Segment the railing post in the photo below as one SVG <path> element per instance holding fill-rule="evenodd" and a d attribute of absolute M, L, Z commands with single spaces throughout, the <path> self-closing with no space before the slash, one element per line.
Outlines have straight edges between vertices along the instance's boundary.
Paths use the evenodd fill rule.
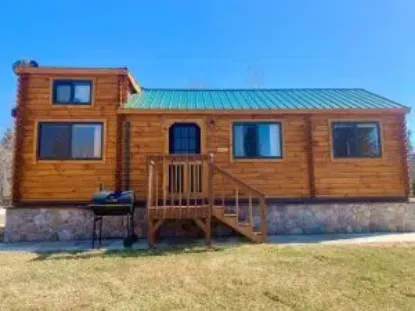
<path fill-rule="evenodd" d="M 147 162 L 148 172 L 148 186 L 147 207 L 147 236 L 148 242 L 150 247 L 154 247 L 155 243 L 155 239 L 153 227 L 153 220 L 151 219 L 151 215 L 150 210 L 152 202 L 152 189 L 153 169 L 153 164 L 151 158 L 148 158 Z"/>
<path fill-rule="evenodd" d="M 261 223 L 260 227 L 262 238 L 262 242 L 265 242 L 266 240 L 267 233 L 266 214 L 266 205 L 265 198 L 266 197 L 262 196 L 260 198 L 260 213 Z"/>
<path fill-rule="evenodd" d="M 152 192 L 153 174 L 153 164 L 151 158 L 148 158 L 147 162 L 148 172 L 148 187 L 147 208 L 149 209 L 151 206 L 152 196 Z"/>
<path fill-rule="evenodd" d="M 213 185 L 214 164 L 214 160 L 213 155 L 214 154 L 210 153 L 208 158 L 209 162 L 208 182 L 208 198 L 209 202 L 210 212 L 211 213 L 213 208 L 214 202 L 213 203 L 214 198 Z"/>
<path fill-rule="evenodd" d="M 209 204 L 208 213 L 205 224 L 206 231 L 205 234 L 205 241 L 206 245 L 210 247 L 211 245 L 211 219 L 213 210 L 214 200 L 213 178 L 214 170 L 214 160 L 213 155 L 211 152 L 208 156 L 209 171 L 208 174 L 208 198 Z"/>

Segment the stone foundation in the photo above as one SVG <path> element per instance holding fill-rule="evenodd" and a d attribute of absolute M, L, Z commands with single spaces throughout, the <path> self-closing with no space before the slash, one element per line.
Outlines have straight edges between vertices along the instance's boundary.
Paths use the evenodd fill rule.
<path fill-rule="evenodd" d="M 415 203 L 367 203 L 339 204 L 328 203 L 324 204 L 277 204 L 268 206 L 267 211 L 268 235 L 288 234 L 314 234 L 337 233 L 391 232 L 415 232 Z"/>
<path fill-rule="evenodd" d="M 53 241 L 82 240 L 91 239 L 92 235 L 93 219 L 93 213 L 86 209 L 70 207 L 66 208 L 46 208 L 10 208 L 6 210 L 6 224 L 4 234 L 4 242 L 31 241 Z M 106 238 L 118 238 L 126 235 L 125 225 L 127 220 L 125 216 L 115 216 L 113 217 L 104 217 L 102 236 Z M 144 217 L 144 209 L 136 209 L 135 219 L 138 221 Z M 141 234 L 141 232 L 136 233 Z"/>
<path fill-rule="evenodd" d="M 340 204 L 327 203 L 323 204 L 269 204 L 267 208 L 267 225 L 269 235 L 289 234 L 357 233 L 368 232 L 415 232 L 415 203 L 366 203 Z M 93 216 L 92 212 L 85 209 L 72 207 L 60 208 L 9 208 L 6 212 L 6 226 L 4 234 L 5 242 L 62 240 L 82 240 L 91 239 Z M 201 236 L 199 229 L 189 221 L 184 221 L 179 224 L 172 222 L 163 225 L 160 234 L 162 236 Z M 127 217 L 104 217 L 103 230 L 103 238 L 119 238 L 125 236 L 126 232 L 124 225 Z M 140 237 L 144 237 L 146 232 L 146 212 L 144 208 L 137 208 L 135 214 L 136 232 Z M 216 223 L 212 229 L 214 235 L 230 235 L 232 231 Z M 254 211 L 255 225 L 259 226 L 258 207 Z M 242 207 L 240 215 L 247 214 L 246 207 Z"/>
<path fill-rule="evenodd" d="M 74 207 L 58 208 L 49 207 L 47 208 L 10 208 L 6 210 L 6 224 L 4 234 L 4 242 L 33 241 L 57 241 L 80 240 L 88 240 L 92 238 L 93 218 L 93 213 L 87 209 Z M 159 231 L 158 235 L 162 237 L 203 237 L 203 234 L 197 226 L 192 221 L 188 220 L 176 221 L 170 220 L 165 222 Z M 124 238 L 126 235 L 126 224 L 127 218 L 124 216 L 112 216 L 110 217 L 104 217 L 102 228 L 102 238 Z M 135 213 L 135 232 L 140 237 L 146 237 L 147 227 L 146 212 L 145 208 L 136 208 Z M 228 228 L 216 224 L 212 226 L 212 232 L 216 235 L 231 235 L 232 231 Z"/>

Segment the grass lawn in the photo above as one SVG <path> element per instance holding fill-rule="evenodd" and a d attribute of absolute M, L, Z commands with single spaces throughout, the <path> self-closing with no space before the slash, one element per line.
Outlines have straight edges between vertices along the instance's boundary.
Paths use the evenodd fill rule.
<path fill-rule="evenodd" d="M 201 248 L 147 252 L 119 252 L 107 253 L 99 251 L 80 253 L 30 254 L 14 253 L 0 254 L 0 310 L 221 310 L 415 310 L 415 245 L 387 246 L 305 246 L 241 245 L 243 246 L 207 251 Z"/>

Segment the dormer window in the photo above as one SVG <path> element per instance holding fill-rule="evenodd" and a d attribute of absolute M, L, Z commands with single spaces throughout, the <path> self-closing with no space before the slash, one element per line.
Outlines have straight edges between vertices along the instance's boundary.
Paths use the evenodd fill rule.
<path fill-rule="evenodd" d="M 92 89 L 92 82 L 89 80 L 65 80 L 57 79 L 53 81 L 53 105 L 91 105 Z"/>

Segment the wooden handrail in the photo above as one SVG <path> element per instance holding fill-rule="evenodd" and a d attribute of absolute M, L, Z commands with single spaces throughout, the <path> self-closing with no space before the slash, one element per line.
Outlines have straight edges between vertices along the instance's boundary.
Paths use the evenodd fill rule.
<path fill-rule="evenodd" d="M 209 169 L 212 157 L 207 154 L 172 155 L 167 154 L 165 155 L 151 155 L 147 157 L 149 175 L 148 182 L 148 187 L 152 189 L 150 190 L 148 196 L 152 208 L 177 206 L 185 203 L 186 206 L 202 206 L 207 204 L 211 192 L 210 190 Z M 163 201 L 159 205 L 159 199 Z M 150 183 L 150 174 L 152 178 Z"/>
<path fill-rule="evenodd" d="M 267 230 L 266 221 L 266 197 L 265 193 L 252 186 L 213 163 L 213 160 L 210 164 L 212 171 L 218 173 L 222 176 L 222 207 L 226 214 L 225 197 L 225 178 L 229 179 L 236 184 L 235 195 L 235 210 L 237 226 L 238 226 L 240 222 L 239 217 L 239 199 L 240 195 L 239 188 L 244 188 L 245 191 L 248 192 L 248 222 L 252 229 L 255 226 L 253 212 L 252 195 L 257 195 L 259 202 L 260 229 L 261 236 L 261 240 L 263 243 L 266 239 Z M 213 190 L 213 179 L 212 177 L 210 186 Z M 214 196 L 212 194 L 212 199 Z"/>
<path fill-rule="evenodd" d="M 175 161 L 179 162 L 180 161 L 186 161 L 190 160 L 195 161 L 208 161 L 209 159 L 209 155 L 205 154 L 198 154 L 190 155 L 192 154 L 187 155 L 173 154 L 169 154 L 165 155 L 158 155 L 148 156 L 148 159 L 152 161 L 159 162 L 164 160 Z"/>
<path fill-rule="evenodd" d="M 266 197 L 265 193 L 252 186 L 248 184 L 242 180 L 223 169 L 218 166 L 215 164 L 213 164 L 214 168 L 214 170 L 234 181 L 236 183 L 246 188 L 251 192 L 252 192 L 261 197 L 266 198 Z"/>
<path fill-rule="evenodd" d="M 226 191 L 229 190 L 228 181 L 230 182 L 234 193 L 236 211 L 228 213 L 234 223 L 237 215 L 235 227 L 246 229 L 247 224 L 251 226 L 253 234 L 260 234 L 265 242 L 266 230 L 266 194 L 260 190 L 249 184 L 227 171 L 216 165 L 212 154 L 199 154 L 197 155 L 153 155 L 147 157 L 148 169 L 148 193 L 147 200 L 148 218 L 150 215 L 150 209 L 155 210 L 162 208 L 163 217 L 167 218 L 167 210 L 171 208 L 175 209 L 179 218 L 185 217 L 189 217 L 188 214 L 182 216 L 182 208 L 177 209 L 177 207 L 187 207 L 187 210 L 183 210 L 185 213 L 189 213 L 190 209 L 206 208 L 208 205 L 208 211 L 202 218 L 210 224 L 210 221 L 214 208 L 221 206 L 225 216 L 227 211 L 225 204 Z M 259 202 L 260 232 L 255 231 L 253 200 Z M 244 215 L 248 215 L 248 220 L 244 217 L 240 218 L 240 210 L 244 210 L 244 206 L 239 204 L 244 198 L 248 200 L 248 212 Z M 222 197 L 222 204 L 218 206 L 215 205 L 215 190 L 221 191 Z M 221 175 L 222 179 L 222 186 L 214 184 L 214 175 Z"/>

